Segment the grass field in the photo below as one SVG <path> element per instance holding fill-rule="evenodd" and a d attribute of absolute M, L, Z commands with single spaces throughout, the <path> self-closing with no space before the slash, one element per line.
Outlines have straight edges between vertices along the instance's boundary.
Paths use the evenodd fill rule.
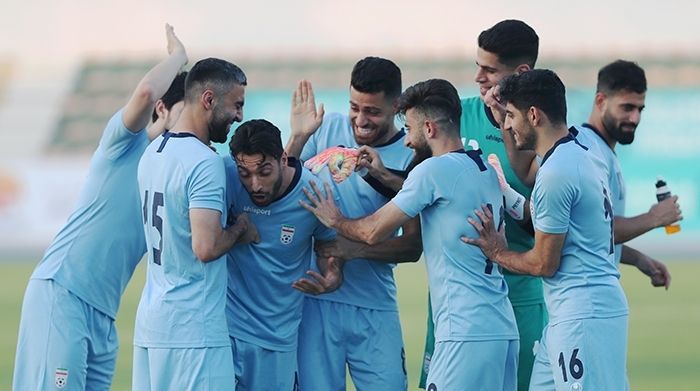
<path fill-rule="evenodd" d="M 629 340 L 628 371 L 632 390 L 639 391 L 653 390 L 696 391 L 700 389 L 700 285 L 696 282 L 700 274 L 700 262 L 676 262 L 668 264 L 673 276 L 672 288 L 667 292 L 651 286 L 646 278 L 631 268 L 624 268 L 622 280 L 631 308 Z M 397 273 L 400 307 L 409 376 L 409 390 L 416 390 L 419 376 L 425 329 L 426 287 L 425 269 L 422 263 L 403 265 L 397 268 Z M 0 263 L 0 355 L 0 390 L 10 390 L 18 323 L 23 293 L 34 264 L 28 262 Z M 121 346 L 112 390 L 130 390 L 133 327 L 135 310 L 144 280 L 144 270 L 139 268 L 125 295 L 117 321 Z"/>

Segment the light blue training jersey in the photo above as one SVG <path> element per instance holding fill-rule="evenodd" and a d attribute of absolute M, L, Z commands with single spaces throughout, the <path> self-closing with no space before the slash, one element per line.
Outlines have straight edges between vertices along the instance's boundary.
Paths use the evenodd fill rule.
<path fill-rule="evenodd" d="M 588 147 L 591 152 L 597 155 L 600 159 L 604 161 L 607 169 L 608 183 L 614 216 L 625 216 L 625 186 L 619 161 L 614 151 L 603 138 L 599 131 L 589 124 L 583 124 L 582 126 L 574 127 L 572 132 L 579 141 L 584 145 Z M 615 262 L 619 266 L 622 248 L 622 243 L 615 245 Z"/>
<path fill-rule="evenodd" d="M 238 170 L 234 160 L 230 155 L 224 158 L 227 178 L 227 202 L 230 214 L 237 215 L 247 213 L 260 234 L 261 243 L 236 245 L 227 253 L 228 284 L 226 312 L 230 336 L 275 351 L 295 351 L 297 347 L 298 330 L 301 319 L 304 295 L 292 287 L 292 283 L 302 277 L 310 278 L 306 274 L 312 260 L 314 240 L 329 241 L 335 238 L 335 231 L 326 227 L 310 212 L 300 206 L 299 200 L 308 200 L 302 191 L 304 187 L 310 189 L 309 181 L 315 179 L 314 175 L 300 164 L 298 160 L 290 158 L 289 163 L 295 170 L 295 175 L 287 190 L 277 200 L 266 206 L 258 206 L 253 202 L 240 180 Z"/>
<path fill-rule="evenodd" d="M 397 311 L 396 290 L 393 274 L 393 264 L 362 259 L 355 259 L 344 264 L 344 281 L 339 290 L 313 298 L 333 301 L 371 309 Z M 324 167 L 319 173 L 317 182 L 327 182 L 331 184 L 334 194 L 339 200 L 339 208 L 347 218 L 359 218 L 373 213 L 389 201 L 395 193 L 383 186 L 380 182 L 369 176 L 365 179 L 356 172 L 340 183 L 334 182 L 328 168 Z M 332 113 L 324 116 L 322 125 L 307 142 L 300 156 L 304 161 L 331 147 L 342 146 L 352 148 L 360 147 L 355 140 L 349 117 L 338 113 Z M 413 151 L 404 145 L 405 132 L 401 131 L 384 145 L 374 147 L 380 155 L 385 167 L 397 173 L 404 173 L 413 158 Z"/>
<path fill-rule="evenodd" d="M 550 318 L 550 325 L 571 320 L 589 318 L 602 318 L 626 315 L 628 311 L 627 302 L 619 282 L 619 274 L 614 259 L 613 232 L 613 210 L 608 187 L 608 176 L 605 163 L 583 145 L 571 133 L 558 141 L 543 157 L 540 168 L 537 173 L 531 204 L 532 221 L 536 230 L 550 234 L 566 234 L 562 250 L 559 268 L 553 276 L 544 279 L 545 298 Z"/>
<path fill-rule="evenodd" d="M 420 214 L 423 247 L 428 275 L 436 342 L 451 341 L 518 340 L 518 332 L 512 307 L 508 297 L 508 289 L 500 268 L 494 263 L 488 260 L 479 248 L 461 241 L 461 236 L 478 237 L 478 232 L 467 222 L 467 217 L 484 204 L 491 204 L 497 221 L 503 221 L 503 197 L 495 171 L 481 159 L 481 150 L 465 151 L 461 150 L 426 159 L 412 170 L 398 195 L 391 201 L 408 216 L 413 217 Z"/>
<path fill-rule="evenodd" d="M 114 319 L 117 312 L 122 294 L 135 268 L 146 250 L 142 225 L 136 174 L 139 160 L 149 142 L 146 131 L 131 132 L 123 123 L 123 111 L 119 110 L 110 120 L 106 126 L 98 147 L 92 158 L 86 182 L 80 194 L 76 207 L 64 227 L 60 230 L 32 275 L 32 279 L 51 279 L 99 311 Z"/>
<path fill-rule="evenodd" d="M 222 158 L 190 133 L 173 133 L 167 132 L 148 145 L 139 165 L 138 177 L 148 252 L 147 278 L 137 312 L 134 345 L 148 348 L 194 348 L 230 346 L 225 316 L 226 276 L 225 256 L 207 263 L 201 262 L 192 251 L 192 235 L 189 213 L 190 209 L 209 209 L 221 212 L 221 223 L 223 228 L 226 220 L 225 197 L 225 172 Z"/>

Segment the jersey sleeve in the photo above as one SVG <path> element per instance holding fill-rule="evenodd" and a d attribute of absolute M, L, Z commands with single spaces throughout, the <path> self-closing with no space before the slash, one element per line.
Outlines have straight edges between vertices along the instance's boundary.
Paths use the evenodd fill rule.
<path fill-rule="evenodd" d="M 429 159 L 416 166 L 409 174 L 400 191 L 391 201 L 408 216 L 414 217 L 420 213 L 421 211 L 435 202 L 435 188 L 430 171 L 431 161 Z"/>
<path fill-rule="evenodd" d="M 226 175 L 223 161 L 221 157 L 213 155 L 203 160 L 192 169 L 187 181 L 187 191 L 189 202 L 189 208 L 193 209 L 197 208 L 218 210 L 225 215 L 225 197 Z"/>
<path fill-rule="evenodd" d="M 533 218 L 534 224 L 534 228 L 544 233 L 557 234 L 566 233 L 569 229 L 570 216 L 572 207 L 578 195 L 579 190 L 578 183 L 578 173 L 565 170 L 558 167 L 555 169 L 543 170 L 539 171 L 541 175 L 536 182 L 533 197 L 534 214 Z"/>
<path fill-rule="evenodd" d="M 121 156 L 129 147 L 131 143 L 141 137 L 145 137 L 145 133 L 142 129 L 135 132 L 128 129 L 123 122 L 123 108 L 113 115 L 108 122 L 104 130 L 97 149 L 103 152 L 108 159 L 114 160 Z"/>

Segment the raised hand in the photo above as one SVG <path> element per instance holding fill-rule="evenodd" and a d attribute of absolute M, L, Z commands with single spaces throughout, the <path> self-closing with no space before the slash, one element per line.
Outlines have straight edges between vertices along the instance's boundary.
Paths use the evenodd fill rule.
<path fill-rule="evenodd" d="M 176 36 L 174 32 L 174 28 L 170 25 L 166 23 L 165 28 L 166 32 L 167 46 L 168 54 L 172 54 L 175 52 L 181 52 L 186 58 L 186 51 L 184 46 L 177 36 Z M 185 64 L 187 61 L 185 59 Z"/>
<path fill-rule="evenodd" d="M 319 104 L 318 110 L 315 103 L 315 98 L 312 85 L 308 80 L 301 80 L 293 94 L 290 121 L 291 130 L 292 134 L 302 136 L 308 137 L 314 133 L 321 125 L 325 111 L 323 104 Z"/>
<path fill-rule="evenodd" d="M 344 218 L 342 214 L 336 205 L 333 196 L 333 192 L 329 184 L 324 182 L 325 195 L 323 194 L 314 181 L 310 181 L 313 193 L 305 188 L 302 189 L 310 203 L 308 203 L 302 200 L 299 201 L 300 205 L 315 215 L 321 223 L 328 227 L 333 228 L 336 223 Z"/>

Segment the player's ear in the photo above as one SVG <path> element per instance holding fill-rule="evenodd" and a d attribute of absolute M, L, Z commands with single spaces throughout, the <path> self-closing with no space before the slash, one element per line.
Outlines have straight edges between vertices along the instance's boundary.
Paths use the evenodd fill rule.
<path fill-rule="evenodd" d="M 206 110 L 210 110 L 213 106 L 214 93 L 213 91 L 209 89 L 205 89 L 202 93 L 200 99 L 201 102 L 203 106 Z"/>
<path fill-rule="evenodd" d="M 162 99 L 158 99 L 155 104 L 155 111 L 156 113 L 158 118 L 163 118 L 167 115 L 167 110 L 164 103 Z"/>
<path fill-rule="evenodd" d="M 607 99 L 607 96 L 602 92 L 597 92 L 594 99 L 594 104 L 598 111 L 604 111 L 605 104 Z"/>
<path fill-rule="evenodd" d="M 284 167 L 288 165 L 288 156 L 286 151 L 283 151 L 283 152 L 280 158 L 281 166 Z"/>
<path fill-rule="evenodd" d="M 535 106 L 531 106 L 528 110 L 527 115 L 528 120 L 533 127 L 539 125 L 541 121 L 542 112 L 537 108 Z"/>
<path fill-rule="evenodd" d="M 515 70 L 516 74 L 521 74 L 525 72 L 530 71 L 532 68 L 527 64 L 521 64 L 517 66 Z"/>

